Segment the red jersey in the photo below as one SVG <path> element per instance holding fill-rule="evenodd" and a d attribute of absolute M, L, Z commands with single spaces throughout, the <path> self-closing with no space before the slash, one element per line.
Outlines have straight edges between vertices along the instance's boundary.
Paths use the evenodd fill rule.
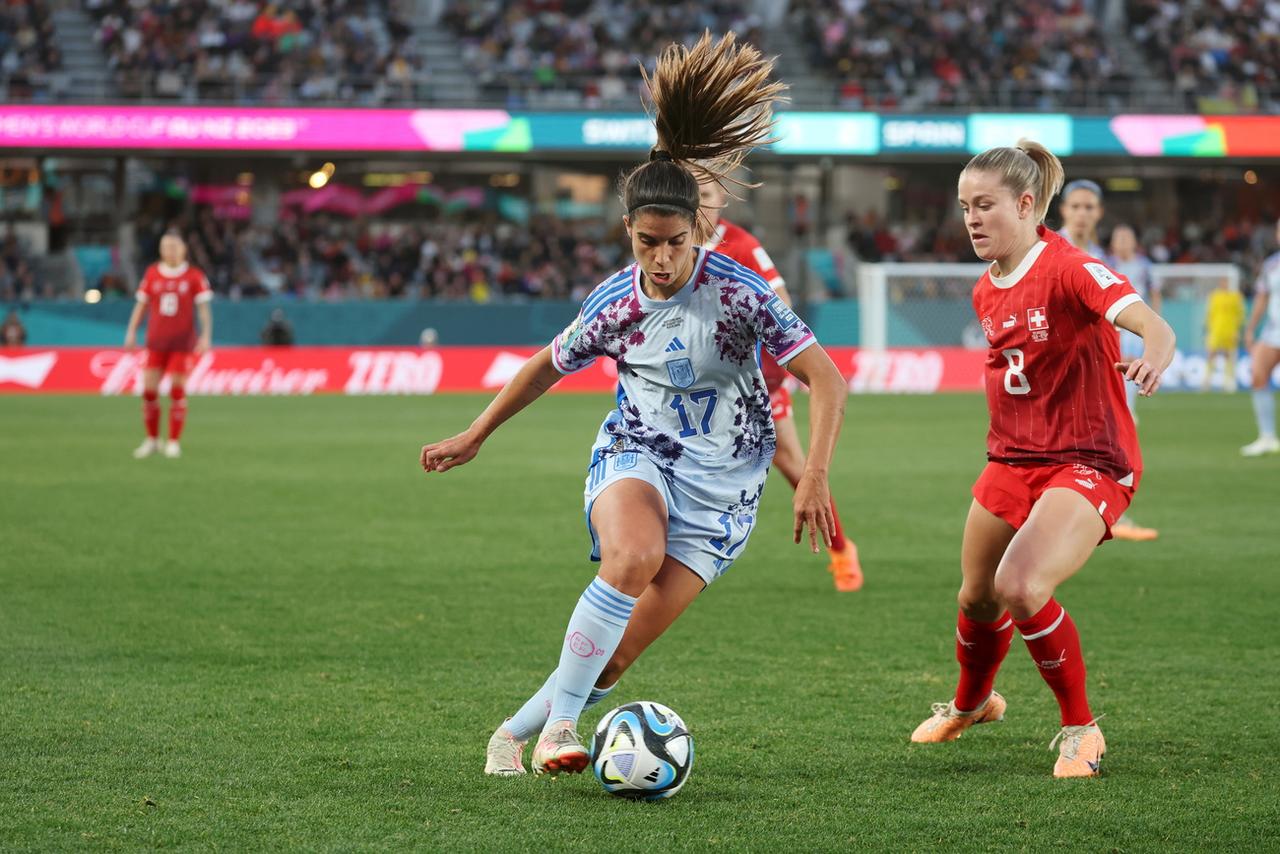
<path fill-rule="evenodd" d="M 209 301 L 213 295 L 206 277 L 198 268 L 185 263 L 173 269 L 156 262 L 147 268 L 136 293 L 137 300 L 147 306 L 146 348 L 150 350 L 161 351 L 188 352 L 194 350 L 196 343 L 195 304 Z"/>
<path fill-rule="evenodd" d="M 1113 366 L 1121 359 L 1114 320 L 1125 307 L 1142 300 L 1127 280 L 1053 232 L 1040 227 L 1041 240 L 1009 276 L 995 279 L 989 270 L 980 277 L 973 294 L 974 309 L 990 344 L 985 369 L 990 422 L 987 457 L 994 462 L 1041 465 L 1084 464 L 1123 484 L 1142 467 L 1135 426 L 1126 402 L 1123 375 Z"/>
<path fill-rule="evenodd" d="M 745 229 L 722 218 L 706 247 L 725 255 L 757 274 L 775 291 L 785 286 L 785 282 L 768 254 L 757 239 Z M 771 393 L 781 386 L 788 373 L 766 352 L 761 350 L 761 369 L 768 389 Z"/>

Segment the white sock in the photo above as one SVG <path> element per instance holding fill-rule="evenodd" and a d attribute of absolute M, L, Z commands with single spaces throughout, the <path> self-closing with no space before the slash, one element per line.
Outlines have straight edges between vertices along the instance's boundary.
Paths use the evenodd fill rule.
<path fill-rule="evenodd" d="M 519 741 L 525 741 L 542 730 L 548 721 L 558 671 L 553 671 L 541 687 L 505 725 L 506 730 Z M 600 702 L 614 690 L 617 684 L 604 688 L 592 687 L 582 711 L 588 710 Z"/>
<path fill-rule="evenodd" d="M 558 669 L 549 721 L 567 720 L 576 723 L 597 680 L 621 639 L 637 599 L 622 593 L 597 576 L 583 592 L 569 622 Z"/>
<path fill-rule="evenodd" d="M 553 671 L 540 688 L 505 725 L 508 732 L 519 741 L 523 742 L 541 731 L 546 723 L 556 682 L 557 672 Z"/>
<path fill-rule="evenodd" d="M 1260 438 L 1276 438 L 1276 416 L 1274 394 L 1269 390 L 1254 390 L 1252 394 L 1252 401 Z"/>

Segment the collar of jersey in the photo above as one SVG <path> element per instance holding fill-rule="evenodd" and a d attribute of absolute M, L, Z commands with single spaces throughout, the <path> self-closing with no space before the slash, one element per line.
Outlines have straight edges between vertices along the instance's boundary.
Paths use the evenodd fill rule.
<path fill-rule="evenodd" d="M 1019 264 L 1008 276 L 1002 277 L 997 276 L 994 271 L 995 267 L 994 261 L 989 269 L 989 277 L 994 287 L 1002 289 L 1012 288 L 1023 278 L 1048 245 L 1046 241 L 1040 239 L 1027 253 Z"/>
<path fill-rule="evenodd" d="M 637 262 L 633 267 L 633 290 L 642 307 L 649 309 L 663 308 L 682 304 L 687 302 L 696 287 L 709 251 L 701 247 L 696 250 L 699 256 L 695 262 L 690 276 L 673 296 L 666 300 L 657 300 L 647 297 L 640 286 L 641 268 Z"/>
<path fill-rule="evenodd" d="M 185 262 L 175 267 L 170 267 L 162 263 L 157 263 L 157 269 L 161 275 L 171 278 L 179 276 L 185 273 L 189 268 L 189 262 Z"/>

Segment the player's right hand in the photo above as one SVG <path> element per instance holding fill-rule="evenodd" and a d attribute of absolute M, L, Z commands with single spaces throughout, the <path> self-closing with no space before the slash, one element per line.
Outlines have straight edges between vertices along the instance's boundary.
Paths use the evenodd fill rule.
<path fill-rule="evenodd" d="M 133 333 L 127 333 L 125 337 L 123 345 L 125 349 L 132 350 L 136 348 L 136 335 Z"/>
<path fill-rule="evenodd" d="M 1246 329 L 1244 338 L 1245 340 L 1245 349 L 1252 352 L 1255 342 L 1254 329 L 1250 328 Z"/>
<path fill-rule="evenodd" d="M 420 456 L 420 462 L 424 472 L 443 472 L 468 462 L 475 457 L 479 450 L 481 442 L 467 431 L 448 439 L 423 446 Z"/>

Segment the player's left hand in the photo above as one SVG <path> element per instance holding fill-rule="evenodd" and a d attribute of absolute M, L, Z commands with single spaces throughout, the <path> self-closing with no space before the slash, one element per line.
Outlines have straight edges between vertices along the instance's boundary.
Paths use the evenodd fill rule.
<path fill-rule="evenodd" d="M 202 336 L 197 342 L 195 349 L 195 353 L 198 355 L 208 352 L 211 348 L 211 344 L 210 340 Z"/>
<path fill-rule="evenodd" d="M 443 472 L 468 462 L 475 457 L 482 442 L 469 431 L 442 441 L 423 446 L 420 455 L 420 464 L 425 472 Z"/>
<path fill-rule="evenodd" d="M 1122 372 L 1126 381 L 1136 382 L 1140 387 L 1140 395 L 1148 397 L 1152 396 L 1160 385 L 1161 379 L 1161 373 L 1154 365 L 1142 358 L 1137 358 L 1115 363 L 1116 369 Z"/>
<path fill-rule="evenodd" d="M 831 548 L 831 533 L 834 529 L 834 520 L 832 516 L 828 483 L 824 474 L 806 470 L 797 485 L 793 504 L 794 510 L 794 542 L 799 545 L 805 526 L 809 531 L 809 537 L 812 553 L 820 553 L 819 540 L 821 534 L 821 544 Z"/>

